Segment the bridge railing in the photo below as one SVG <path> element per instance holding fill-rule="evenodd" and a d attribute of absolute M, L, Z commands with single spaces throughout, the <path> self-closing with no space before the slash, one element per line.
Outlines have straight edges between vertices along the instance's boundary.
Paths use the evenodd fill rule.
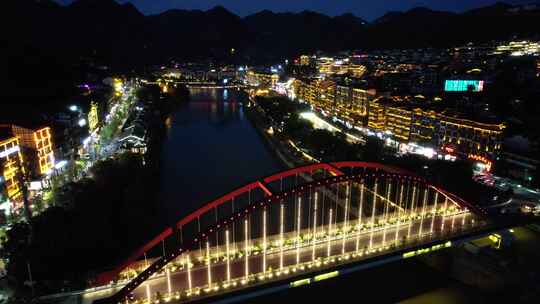
<path fill-rule="evenodd" d="M 121 299 L 165 266 L 184 254 L 198 251 L 201 257 L 204 243 L 212 243 L 212 247 L 226 243 L 224 231 L 228 231 L 229 241 L 235 244 L 249 233 L 249 240 L 265 239 L 272 235 L 289 233 L 295 233 L 298 240 L 304 228 L 311 230 L 324 225 L 338 227 L 340 222 L 344 229 L 362 225 L 362 220 L 369 223 L 374 227 L 381 222 L 386 225 L 383 236 L 386 237 L 386 230 L 393 220 L 399 226 L 404 216 L 410 219 L 419 218 L 422 223 L 429 213 L 435 215 L 442 210 L 446 211 L 452 208 L 461 208 L 461 203 L 457 198 L 429 184 L 423 179 L 402 170 L 376 164 L 357 162 L 343 162 L 330 164 L 319 164 L 298 168 L 274 175 L 247 185 L 209 203 L 180 221 L 174 228 L 163 233 L 132 257 L 128 264 L 132 264 L 138 255 L 150 247 L 157 247 L 157 239 L 161 244 L 161 257 L 141 272 L 116 295 L 109 300 Z M 311 182 L 304 183 L 298 176 L 306 173 L 318 177 Z M 294 182 L 284 191 L 284 180 L 294 178 Z M 433 222 L 436 216 L 432 216 L 431 224 L 425 223 L 433 233 Z M 325 195 L 327 189 L 332 189 L 333 196 Z M 261 219 L 261 215 L 263 220 L 251 221 L 252 216 Z M 374 246 L 372 239 L 368 247 Z"/>

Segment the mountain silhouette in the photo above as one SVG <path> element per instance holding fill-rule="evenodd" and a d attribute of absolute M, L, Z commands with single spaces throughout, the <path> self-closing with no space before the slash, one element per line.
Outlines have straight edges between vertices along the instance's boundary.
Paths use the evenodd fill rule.
<path fill-rule="evenodd" d="M 0 48 L 0 57 L 4 67 L 0 73 L 0 82 L 5 88 L 2 94 L 6 96 L 16 96 L 20 94 L 41 95 L 49 89 L 51 96 L 59 92 L 42 79 L 54 79 L 59 77 L 76 78 L 80 72 L 73 68 L 83 60 L 105 65 L 117 70 L 126 71 L 151 64 L 161 64 L 170 60 L 212 59 L 219 62 L 250 64 L 275 62 L 285 58 L 316 51 L 367 50 L 378 48 L 448 47 L 472 42 L 483 42 L 506 39 L 539 37 L 540 11 L 536 6 L 517 6 L 501 3 L 460 13 L 443 12 L 420 7 L 404 12 L 390 12 L 370 23 L 350 13 L 333 17 L 307 10 L 297 13 L 277 13 L 266 10 L 241 18 L 220 5 L 206 11 L 173 9 L 154 15 L 144 15 L 131 4 L 120 4 L 113 0 L 78 0 L 64 7 L 50 0 L 4 0 L 2 6 L 1 17 L 5 34 L 0 36 L 0 42 L 7 47 Z"/>

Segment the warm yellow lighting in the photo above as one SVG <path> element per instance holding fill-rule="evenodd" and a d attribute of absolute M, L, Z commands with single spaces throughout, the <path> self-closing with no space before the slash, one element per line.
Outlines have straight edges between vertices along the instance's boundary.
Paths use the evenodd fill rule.
<path fill-rule="evenodd" d="M 297 287 L 309 284 L 311 283 L 311 279 L 309 278 L 306 279 L 298 280 L 290 283 L 290 287 Z"/>
<path fill-rule="evenodd" d="M 339 271 L 335 271 L 331 272 L 315 276 L 314 279 L 315 283 L 316 282 L 332 278 L 337 277 L 339 275 Z"/>

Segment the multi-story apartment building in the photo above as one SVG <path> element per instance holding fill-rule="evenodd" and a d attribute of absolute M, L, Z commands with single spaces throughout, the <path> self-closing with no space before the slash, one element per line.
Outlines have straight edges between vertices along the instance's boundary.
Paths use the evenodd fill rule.
<path fill-rule="evenodd" d="M 10 130 L 5 128 L 0 128 L 0 202 L 6 199 L 14 201 L 18 200 L 22 197 L 19 173 L 23 170 L 23 161 L 19 139 L 15 136 L 12 135 Z"/>
<path fill-rule="evenodd" d="M 467 156 L 471 158 L 475 158 L 482 157 L 491 159 L 497 153 L 501 150 L 503 132 L 505 128 L 505 124 L 488 124 L 461 118 L 456 115 L 451 116 L 445 113 L 437 114 L 439 123 L 438 132 L 440 146 L 448 146 L 455 150 L 459 153 Z"/>
<path fill-rule="evenodd" d="M 392 106 L 386 108 L 386 114 L 385 131 L 391 132 L 395 138 L 400 141 L 409 142 L 412 124 L 412 117 L 413 111 L 402 107 L 390 107 Z"/>
<path fill-rule="evenodd" d="M 385 113 L 386 109 L 385 105 L 379 102 L 379 98 L 369 103 L 368 122 L 368 127 L 373 130 L 382 132 L 385 131 L 386 121 L 386 117 Z"/>
<path fill-rule="evenodd" d="M 412 142 L 435 148 L 439 142 L 437 129 L 438 130 L 439 123 L 436 112 L 432 110 L 423 110 L 419 108 L 415 108 L 412 112 L 412 121 L 411 126 L 410 137 L 409 141 Z"/>
<path fill-rule="evenodd" d="M 365 74 L 367 70 L 365 66 L 361 64 L 354 63 L 348 58 L 338 60 L 330 57 L 320 57 L 317 62 L 317 66 L 319 73 L 327 76 L 348 74 L 356 78 L 360 78 Z"/>
<path fill-rule="evenodd" d="M 416 143 L 453 152 L 464 157 L 486 162 L 493 159 L 496 154 L 500 152 L 503 132 L 505 124 L 489 124 L 471 120 L 458 115 L 450 115 L 445 111 L 426 110 L 409 106 L 395 105 L 388 101 L 377 100 L 370 103 L 368 127 L 372 130 L 391 134 L 395 140 L 406 143 Z"/>
<path fill-rule="evenodd" d="M 17 139 L 17 143 L 18 149 L 24 158 L 24 166 L 30 178 L 38 178 L 47 174 L 54 168 L 55 162 L 54 151 L 52 139 L 52 132 L 50 127 L 40 127 L 32 129 L 23 127 L 16 125 L 0 125 L 0 128 L 6 133 Z"/>
<path fill-rule="evenodd" d="M 296 96 L 330 115 L 335 116 L 354 125 L 366 125 L 362 118 L 367 117 L 367 126 L 374 131 L 390 133 L 396 141 L 407 143 L 412 142 L 426 146 L 442 149 L 449 149 L 465 157 L 484 160 L 492 159 L 501 150 L 502 133 L 505 128 L 504 124 L 489 124 L 467 119 L 460 115 L 451 115 L 445 111 L 416 106 L 412 102 L 411 98 L 394 98 L 395 100 L 381 98 L 373 99 L 375 92 L 333 82 L 328 80 L 304 80 L 296 79 L 293 85 Z"/>
<path fill-rule="evenodd" d="M 279 80 L 279 75 L 278 75 L 274 73 L 270 73 L 259 71 L 249 70 L 246 75 L 246 79 L 248 83 L 249 84 L 253 86 L 274 87 Z"/>
<path fill-rule="evenodd" d="M 369 101 L 373 99 L 375 95 L 375 93 L 376 92 L 358 88 L 352 88 L 352 99 L 353 111 L 359 115 L 363 117 L 367 116 L 369 105 Z"/>
<path fill-rule="evenodd" d="M 369 102 L 375 94 L 374 91 L 370 91 L 354 87 L 350 85 L 337 84 L 333 81 L 329 80 L 302 80 L 296 79 L 293 85 L 296 97 L 309 103 L 333 116 L 337 116 L 354 125 L 364 125 L 363 119 L 367 117 Z"/>

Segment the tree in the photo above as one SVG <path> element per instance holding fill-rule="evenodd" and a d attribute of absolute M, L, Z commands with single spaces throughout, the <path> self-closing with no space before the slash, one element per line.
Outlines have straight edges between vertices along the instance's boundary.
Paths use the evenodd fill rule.
<path fill-rule="evenodd" d="M 50 207 L 32 219 L 34 233 L 31 242 L 28 241 L 29 225 L 17 226 L 8 233 L 9 243 L 5 250 L 5 254 L 9 258 L 8 271 L 20 286 L 26 279 L 26 262 L 31 263 L 33 278 L 40 283 L 37 287 L 38 293 L 53 292 L 64 286 L 64 281 L 68 281 L 70 288 L 84 288 L 91 269 L 98 269 L 112 264 L 115 260 L 124 256 L 137 246 L 141 235 L 147 235 L 153 221 L 154 205 L 148 202 L 154 201 L 157 187 L 152 183 L 151 172 L 143 166 L 141 156 L 128 153 L 120 156 L 116 159 L 99 162 L 91 171 L 92 178 L 86 178 L 66 186 L 62 195 L 71 204 L 63 204 L 59 207 Z"/>
<path fill-rule="evenodd" d="M 294 113 L 285 121 L 283 131 L 287 137 L 296 138 L 302 140 L 309 133 L 312 128 L 312 124 L 307 121 L 299 118 L 298 114 Z"/>
<path fill-rule="evenodd" d="M 383 141 L 375 137 L 370 136 L 366 138 L 366 143 L 362 151 L 362 156 L 363 160 L 368 161 L 379 162 L 382 158 L 384 149 L 384 145 Z"/>

